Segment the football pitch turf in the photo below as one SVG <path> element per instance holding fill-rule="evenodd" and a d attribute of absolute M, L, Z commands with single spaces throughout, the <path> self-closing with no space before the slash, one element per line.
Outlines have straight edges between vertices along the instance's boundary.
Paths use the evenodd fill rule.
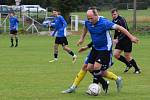
<path fill-rule="evenodd" d="M 150 53 L 150 36 L 138 36 L 140 40 L 139 44 L 134 45 L 132 54 L 135 59 L 142 70 L 142 74 L 133 74 L 134 69 L 130 69 L 128 73 L 123 73 L 124 69 L 125 69 L 125 65 L 120 62 L 113 59 L 115 63 L 114 63 L 113 67 L 108 70 L 112 71 L 123 78 L 123 87 L 121 92 L 117 94 L 116 86 L 114 81 L 110 80 L 109 92 L 106 96 L 102 90 L 101 94 L 98 96 L 89 96 L 85 94 L 86 89 L 92 81 L 92 77 L 88 72 L 84 79 L 79 86 L 76 92 L 71 94 L 61 94 L 60 92 L 68 88 L 71 84 L 76 75 L 80 69 L 89 50 L 80 54 L 76 51 L 80 48 L 76 46 L 76 42 L 77 42 L 80 36 L 78 35 L 73 35 L 68 37 L 69 46 L 78 56 L 76 64 L 72 64 L 72 57 L 62 50 L 61 45 L 59 48 L 59 58 L 57 62 L 49 63 L 48 61 L 53 59 L 53 52 L 54 38 L 48 36 L 26 35 L 19 35 L 19 47 L 15 48 L 9 47 L 10 41 L 8 35 L 0 35 L 0 100 L 150 100 Z M 90 38 L 86 37 L 85 43 L 82 45 L 85 45 L 90 42 Z"/>

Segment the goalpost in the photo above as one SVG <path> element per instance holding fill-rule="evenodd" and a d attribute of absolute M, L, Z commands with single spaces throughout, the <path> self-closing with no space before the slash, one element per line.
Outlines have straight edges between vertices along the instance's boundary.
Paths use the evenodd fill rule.
<path fill-rule="evenodd" d="M 78 31 L 78 15 L 71 15 L 71 31 Z"/>

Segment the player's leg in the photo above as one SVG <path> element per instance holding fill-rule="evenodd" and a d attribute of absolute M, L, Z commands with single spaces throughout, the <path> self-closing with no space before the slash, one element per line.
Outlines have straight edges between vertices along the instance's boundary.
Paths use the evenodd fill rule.
<path fill-rule="evenodd" d="M 124 46 L 124 54 L 126 59 L 135 69 L 134 73 L 139 74 L 141 73 L 141 71 L 136 62 L 132 57 L 131 53 L 132 51 L 132 42 L 128 40 L 123 44 L 127 46 Z"/>
<path fill-rule="evenodd" d="M 117 90 L 119 93 L 122 87 L 122 82 L 123 84 L 121 76 L 117 76 L 117 75 L 110 71 L 106 70 L 107 71 L 102 71 L 102 73 L 101 73 L 103 77 L 107 78 L 108 79 L 114 80 L 116 82 L 117 88 Z"/>
<path fill-rule="evenodd" d="M 125 57 L 121 55 L 122 50 L 116 49 L 114 49 L 114 57 L 125 64 L 126 64 L 126 68 L 124 72 L 126 72 L 132 67 L 130 63 L 127 61 Z"/>
<path fill-rule="evenodd" d="M 54 59 L 49 61 L 49 62 L 53 62 L 58 60 L 58 46 L 60 45 L 55 43 L 54 46 Z"/>
<path fill-rule="evenodd" d="M 83 79 L 87 72 L 87 70 L 90 68 L 87 68 L 88 61 L 90 54 L 91 53 L 89 53 L 85 60 L 85 61 L 81 69 L 76 76 L 71 87 L 70 87 L 66 90 L 62 91 L 62 93 L 70 93 L 74 92 L 79 85 L 80 83 Z M 93 67 L 93 66 L 92 65 L 92 67 Z"/>
<path fill-rule="evenodd" d="M 73 61 L 71 62 L 75 63 L 77 58 L 77 57 L 71 49 L 67 46 L 68 44 L 67 38 L 65 37 L 63 37 L 62 40 L 62 46 L 65 51 L 69 53 L 67 54 L 69 54 L 73 57 Z"/>
<path fill-rule="evenodd" d="M 55 38 L 54 51 L 54 59 L 49 61 L 49 62 L 53 62 L 58 60 L 58 47 L 60 43 L 61 45 L 61 37 L 57 37 Z"/>
<path fill-rule="evenodd" d="M 81 69 L 76 76 L 74 80 L 72 85 L 70 85 L 72 86 L 67 89 L 61 92 L 62 93 L 71 93 L 75 92 L 76 88 L 78 87 L 80 83 L 83 79 L 87 72 L 86 68 L 87 66 L 87 64 L 84 64 Z"/>
<path fill-rule="evenodd" d="M 98 83 L 96 84 L 101 83 L 102 85 L 102 87 L 105 92 L 106 93 L 107 93 L 109 84 L 109 81 L 106 81 L 101 75 L 101 68 L 102 64 L 100 64 L 96 62 L 95 61 L 93 73 L 94 78 L 93 79 L 93 83 Z"/>
<path fill-rule="evenodd" d="M 17 30 L 15 34 L 14 33 L 15 37 L 15 41 L 16 41 L 15 47 L 18 47 L 18 39 Z"/>
<path fill-rule="evenodd" d="M 10 31 L 10 39 L 11 43 L 10 47 L 13 47 L 14 46 L 13 39 L 14 36 L 13 31 Z"/>
<path fill-rule="evenodd" d="M 126 58 L 134 68 L 135 69 L 134 73 L 136 74 L 140 74 L 141 72 L 141 71 L 136 62 L 132 57 L 131 52 L 125 52 L 124 54 Z"/>
<path fill-rule="evenodd" d="M 96 81 L 94 82 L 99 81 L 102 85 L 102 87 L 105 92 L 106 93 L 107 93 L 109 84 L 109 81 L 104 80 L 101 75 L 101 71 L 104 70 L 106 70 L 109 66 L 110 56 L 110 52 L 108 51 L 95 51 L 94 49 L 94 56 L 92 57 L 95 57 L 96 56 L 94 64 L 94 71 L 93 69 L 94 80 L 92 81 Z M 89 62 L 90 64 L 90 61 Z"/>

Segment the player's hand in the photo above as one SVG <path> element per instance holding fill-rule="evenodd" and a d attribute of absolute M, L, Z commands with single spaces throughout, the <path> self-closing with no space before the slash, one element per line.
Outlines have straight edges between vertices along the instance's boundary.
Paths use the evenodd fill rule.
<path fill-rule="evenodd" d="M 118 43 L 118 39 L 114 39 L 113 41 L 113 45 L 114 43 L 115 45 Z"/>
<path fill-rule="evenodd" d="M 133 36 L 132 35 L 131 41 L 134 43 L 138 43 L 139 39 L 137 37 Z"/>
<path fill-rule="evenodd" d="M 77 46 L 81 45 L 83 42 L 83 40 L 81 39 L 77 42 Z"/>
<path fill-rule="evenodd" d="M 77 51 L 80 53 L 88 49 L 87 45 L 86 47 L 82 47 Z"/>

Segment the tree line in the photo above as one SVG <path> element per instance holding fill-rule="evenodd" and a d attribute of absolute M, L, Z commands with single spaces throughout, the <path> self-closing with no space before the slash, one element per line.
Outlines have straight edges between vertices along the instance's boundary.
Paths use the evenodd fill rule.
<path fill-rule="evenodd" d="M 42 6 L 44 8 L 50 8 L 50 9 L 54 7 L 54 8 L 58 8 L 62 14 L 65 18 L 65 19 L 69 19 L 69 16 L 68 16 L 70 12 L 75 11 L 84 11 L 88 9 L 88 7 L 93 6 L 99 7 L 101 9 L 107 8 L 109 9 L 113 7 L 124 9 L 126 9 L 126 4 L 123 3 L 131 3 L 131 7 L 133 3 L 133 0 L 21 0 L 21 5 L 26 5 L 26 4 L 28 5 L 33 4 Z M 142 4 L 140 3 L 141 8 L 143 7 L 145 10 L 145 7 L 150 6 L 150 0 L 137 0 L 137 2 L 143 2 Z M 0 4 L 7 5 L 15 5 L 15 0 L 0 0 Z"/>

